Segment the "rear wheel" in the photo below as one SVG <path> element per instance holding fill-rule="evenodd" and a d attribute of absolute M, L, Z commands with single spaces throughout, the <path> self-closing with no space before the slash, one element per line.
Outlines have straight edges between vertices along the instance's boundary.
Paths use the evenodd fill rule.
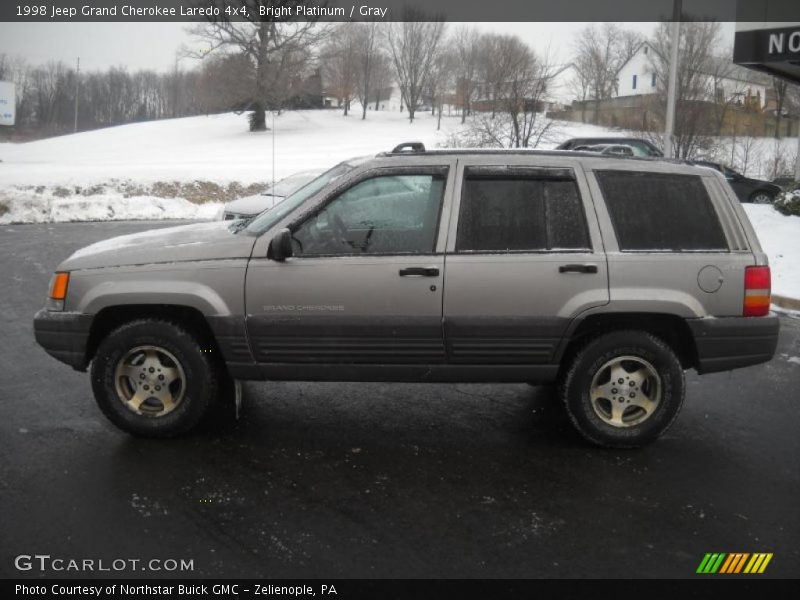
<path fill-rule="evenodd" d="M 767 192 L 763 191 L 756 191 L 751 195 L 750 200 L 752 203 L 759 204 L 768 204 L 773 202 L 773 196 Z"/>
<path fill-rule="evenodd" d="M 200 422 L 214 405 L 221 382 L 221 371 L 211 358 L 214 354 L 199 338 L 177 323 L 159 319 L 141 319 L 126 324 L 111 332 L 99 345 L 91 369 L 92 385 L 96 401 L 103 412 L 117 427 L 132 434 L 149 437 L 171 437 L 187 432 Z"/>
<path fill-rule="evenodd" d="M 676 418 L 681 408 L 685 393 L 684 372 L 679 360 L 670 347 L 662 339 L 642 331 L 619 331 L 602 335 L 590 341 L 575 355 L 562 380 L 560 392 L 570 418 L 577 429 L 586 439 L 598 445 L 612 447 L 637 447 L 654 440 L 666 431 Z"/>

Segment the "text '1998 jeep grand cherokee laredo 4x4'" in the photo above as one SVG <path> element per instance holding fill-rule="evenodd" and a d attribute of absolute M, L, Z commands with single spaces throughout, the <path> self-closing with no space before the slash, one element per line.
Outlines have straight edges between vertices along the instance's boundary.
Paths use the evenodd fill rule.
<path fill-rule="evenodd" d="M 52 356 L 82 371 L 91 363 L 91 383 L 100 409 L 121 429 L 144 436 L 172 436 L 193 428 L 220 398 L 233 395 L 234 380 L 257 380 L 557 383 L 572 423 L 589 441 L 602 445 L 631 448 L 653 440 L 671 426 L 685 395 L 684 369 L 707 373 L 758 364 L 772 359 L 780 325 L 770 306 L 770 274 L 767 259 L 738 200 L 718 171 L 655 159 L 618 158 L 568 151 L 425 151 L 421 144 L 409 143 L 377 156 L 343 162 L 251 221 L 202 223 L 123 236 L 84 247 L 61 264 L 54 276 L 46 306 L 34 320 L 36 339 Z"/>

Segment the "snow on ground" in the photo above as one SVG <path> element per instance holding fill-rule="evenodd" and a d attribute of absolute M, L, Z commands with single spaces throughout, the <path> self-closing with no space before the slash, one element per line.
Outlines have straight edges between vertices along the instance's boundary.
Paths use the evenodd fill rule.
<path fill-rule="evenodd" d="M 783 296 L 800 299 L 800 216 L 784 216 L 769 205 L 742 204 L 755 230 L 762 247 L 769 257 L 772 279 L 772 293 Z"/>
<path fill-rule="evenodd" d="M 365 121 L 352 112 L 347 118 L 338 110 L 288 111 L 275 118 L 274 131 L 248 133 L 246 116 L 232 113 L 156 121 L 114 127 L 20 144 L 0 143 L 0 189 L 10 186 L 89 186 L 115 179 L 140 182 L 211 180 L 220 183 L 237 181 L 245 184 L 272 180 L 274 136 L 275 178 L 279 179 L 300 170 L 326 168 L 346 158 L 386 151 L 405 141 L 421 141 L 431 148 L 443 144 L 451 131 L 460 126 L 460 117 L 443 117 L 441 131 L 436 130 L 436 119 L 428 113 L 418 114 L 413 124 L 408 122 L 407 114 L 398 112 L 370 112 Z M 591 134 L 609 134 L 602 128 L 580 124 L 564 123 L 562 138 Z"/>
<path fill-rule="evenodd" d="M 7 223 L 29 223 L 85 221 L 131 220 L 188 219 L 214 219 L 223 205 L 219 203 L 195 204 L 182 198 L 161 198 L 149 196 L 122 197 L 117 194 L 100 194 L 88 196 L 79 195 L 65 198 L 27 192 L 15 192 L 11 195 L 0 191 L 0 206 L 5 204 L 11 207 L 9 212 L 0 216 L 0 225 Z"/>

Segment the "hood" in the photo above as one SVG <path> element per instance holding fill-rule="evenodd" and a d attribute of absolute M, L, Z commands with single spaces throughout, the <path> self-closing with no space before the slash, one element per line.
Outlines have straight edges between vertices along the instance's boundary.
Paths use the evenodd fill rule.
<path fill-rule="evenodd" d="M 234 233 L 231 229 L 231 222 L 223 222 L 215 221 L 153 230 L 107 239 L 77 250 L 59 266 L 59 270 L 70 271 L 75 270 L 119 266 L 249 257 L 256 238 L 244 232 Z"/>
<path fill-rule="evenodd" d="M 782 188 L 776 184 L 768 181 L 752 178 L 747 177 L 743 177 L 741 181 L 751 184 L 755 184 L 760 186 L 760 187 L 772 189 L 774 191 L 782 191 Z"/>
<path fill-rule="evenodd" d="M 225 205 L 224 211 L 228 213 L 247 215 L 256 215 L 273 206 L 284 199 L 282 196 L 278 196 L 265 194 L 256 195 L 245 197 L 232 201 Z"/>

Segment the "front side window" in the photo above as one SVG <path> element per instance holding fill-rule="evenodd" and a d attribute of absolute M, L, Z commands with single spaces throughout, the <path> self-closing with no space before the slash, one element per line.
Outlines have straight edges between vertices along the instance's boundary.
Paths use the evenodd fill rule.
<path fill-rule="evenodd" d="M 596 174 L 622 251 L 728 251 L 728 246 L 724 234 L 701 177 L 693 175 L 620 171 L 597 171 Z"/>
<path fill-rule="evenodd" d="M 463 185 L 456 245 L 456 252 L 584 251 L 590 248 L 584 212 L 576 182 L 572 178 L 529 175 L 499 175 L 471 176 L 468 170 Z"/>
<path fill-rule="evenodd" d="M 434 252 L 445 183 L 445 175 L 402 175 L 377 176 L 364 180 L 346 190 L 301 224 L 292 234 L 295 256 L 387 254 L 429 254 Z"/>

